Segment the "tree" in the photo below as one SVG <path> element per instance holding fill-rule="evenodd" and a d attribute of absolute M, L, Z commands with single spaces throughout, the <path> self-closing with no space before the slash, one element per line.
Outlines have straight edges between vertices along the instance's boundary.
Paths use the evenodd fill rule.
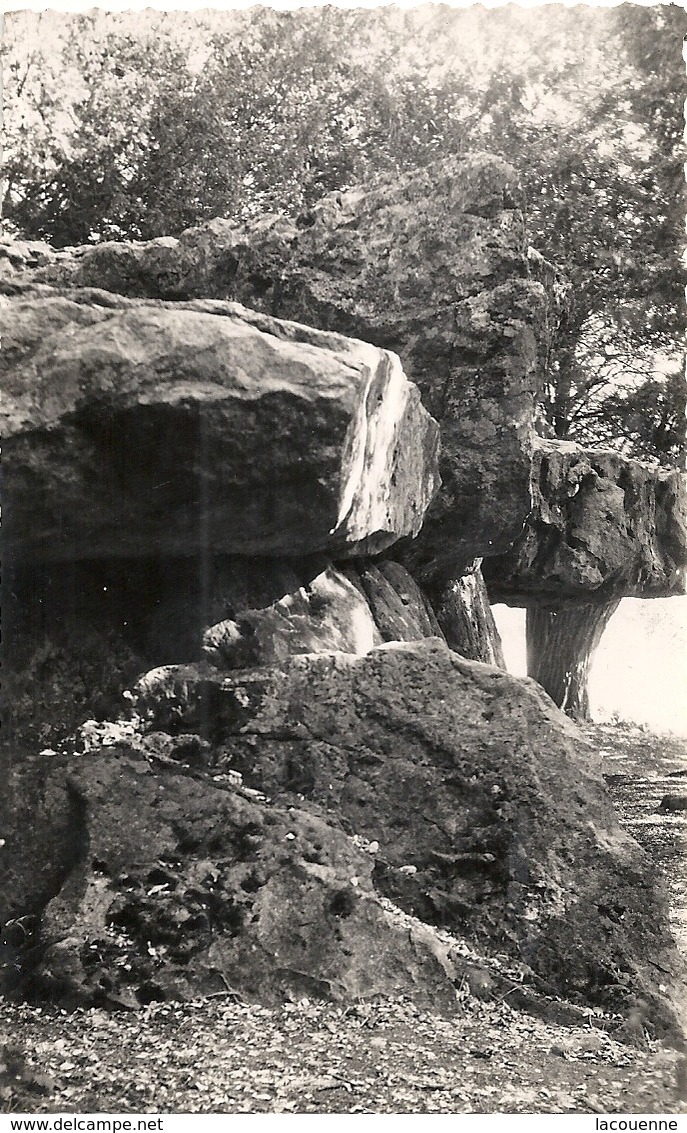
<path fill-rule="evenodd" d="M 540 217 L 542 243 L 552 258 L 570 274 L 575 298 L 549 380 L 547 409 L 555 436 L 613 448 L 658 463 L 685 467 L 685 374 L 679 369 L 655 370 L 656 353 L 675 354 L 681 330 L 685 273 L 681 257 L 684 245 L 684 201 L 682 109 L 687 88 L 679 50 L 687 24 L 683 9 L 622 9 L 617 12 L 620 71 L 614 96 L 619 111 L 625 105 L 628 114 L 618 135 L 627 151 L 600 164 L 598 143 L 584 165 L 572 162 L 565 178 L 565 191 Z M 598 604 L 572 603 L 554 609 L 528 608 L 526 621 L 528 672 L 545 687 L 556 703 L 576 719 L 589 718 L 587 682 L 592 656 L 619 601 Z M 578 180 L 581 167 L 594 173 L 582 189 Z M 566 157 L 559 147 L 556 158 Z"/>
<path fill-rule="evenodd" d="M 684 468 L 687 457 L 685 426 L 687 418 L 687 386 L 683 369 L 676 369 L 651 373 L 637 384 L 619 383 L 602 398 L 590 398 L 589 402 L 571 412 L 571 431 L 577 431 L 579 418 L 586 436 L 592 436 L 600 446 L 618 450 L 630 456 L 661 465 Z"/>
<path fill-rule="evenodd" d="M 489 143 L 521 169 L 529 201 L 528 226 L 533 244 L 570 279 L 572 300 L 547 375 L 545 406 L 554 436 L 593 445 L 611 440 L 603 418 L 604 401 L 611 396 L 614 420 L 618 420 L 617 388 L 630 390 L 643 380 L 656 381 L 654 357 L 660 351 L 675 355 L 682 331 L 685 272 L 682 262 L 684 201 L 682 106 L 687 89 L 680 51 L 687 15 L 675 6 L 647 9 L 625 5 L 593 27 L 597 61 L 592 54 L 582 67 L 578 47 L 571 57 L 551 45 L 558 64 L 545 76 L 548 91 L 557 82 L 565 92 L 565 104 L 558 103 L 547 116 L 528 103 L 535 78 L 521 75 L 517 89 L 510 88 L 507 119 L 503 111 L 490 130 Z M 614 439 L 623 446 L 626 438 L 622 427 Z M 491 82 L 503 87 L 503 77 L 497 74 Z M 558 35 L 570 30 L 558 24 Z M 496 90 L 486 97 L 499 99 Z"/>
<path fill-rule="evenodd" d="M 102 13 L 85 15 L 63 28 L 59 60 L 52 65 L 70 78 L 71 96 L 51 94 L 51 104 L 69 113 L 59 129 L 60 114 L 52 113 L 49 143 L 39 162 L 31 158 L 31 136 L 20 127 L 20 114 L 9 112 L 6 217 L 27 236 L 46 238 L 58 246 L 107 238 L 146 238 L 178 232 L 217 214 L 244 221 L 267 211 L 306 212 L 325 192 L 350 186 L 378 169 L 420 164 L 439 139 L 423 128 L 436 106 L 432 90 L 425 90 L 416 71 L 382 79 L 376 66 L 367 66 L 373 26 L 351 14 L 328 8 L 297 14 L 258 10 L 237 29 L 210 28 L 181 42 L 169 21 L 157 21 L 134 35 L 112 18 L 103 23 Z M 29 102 L 32 116 L 38 111 L 38 93 L 17 83 L 14 106 Z M 34 70 L 45 65 L 45 42 L 38 37 Z"/>
<path fill-rule="evenodd" d="M 217 214 L 244 221 L 267 211 L 306 212 L 325 192 L 349 187 L 379 171 L 411 169 L 469 144 L 480 111 L 469 79 L 442 64 L 431 79 L 426 73 L 425 48 L 437 53 L 428 28 L 416 28 L 413 13 L 347 12 L 324 7 L 295 14 L 256 9 L 251 13 L 224 13 L 230 24 L 195 25 L 160 17 L 131 31 L 116 17 L 93 12 L 59 25 L 56 48 L 48 59 L 45 32 L 15 34 L 6 51 L 19 59 L 18 40 L 34 41 L 38 69 L 67 79 L 51 83 L 50 143 L 40 162 L 31 160 L 31 135 L 19 128 L 19 105 L 36 109 L 36 93 L 16 85 L 8 116 L 8 189 L 4 215 L 27 236 L 43 237 L 58 245 L 110 238 L 136 238 L 172 234 Z M 409 49 L 406 37 L 422 31 L 416 50 Z"/>

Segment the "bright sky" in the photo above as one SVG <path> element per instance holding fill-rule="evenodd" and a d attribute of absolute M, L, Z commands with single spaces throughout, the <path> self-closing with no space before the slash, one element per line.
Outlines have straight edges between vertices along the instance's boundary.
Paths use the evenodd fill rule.
<path fill-rule="evenodd" d="M 647 725 L 655 732 L 671 732 L 687 737 L 687 596 L 662 599 L 624 599 L 609 624 L 594 659 L 590 677 L 590 699 L 593 718 L 599 721 L 610 719 L 615 712 L 621 719 Z M 508 669 L 518 676 L 526 674 L 524 631 L 524 611 L 500 605 L 493 608 L 501 636 Z"/>

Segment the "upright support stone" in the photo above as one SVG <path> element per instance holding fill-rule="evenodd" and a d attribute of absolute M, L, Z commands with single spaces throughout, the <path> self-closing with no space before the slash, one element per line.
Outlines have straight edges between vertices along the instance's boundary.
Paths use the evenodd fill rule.
<path fill-rule="evenodd" d="M 435 604 L 436 615 L 449 647 L 467 659 L 479 661 L 502 668 L 506 668 L 501 639 L 493 615 L 479 564 L 474 570 L 451 582 L 440 592 Z"/>
<path fill-rule="evenodd" d="M 392 560 L 381 560 L 360 569 L 359 581 L 383 641 L 412 641 L 435 636 L 442 637 L 442 632 L 429 600 L 403 566 Z"/>
<path fill-rule="evenodd" d="M 590 718 L 588 687 L 588 679 L 591 662 L 609 620 L 619 605 L 620 599 L 614 599 L 610 602 L 598 604 L 579 602 L 571 602 L 555 610 L 534 606 L 528 607 L 526 615 L 527 673 L 540 684 L 562 710 L 579 722 Z"/>

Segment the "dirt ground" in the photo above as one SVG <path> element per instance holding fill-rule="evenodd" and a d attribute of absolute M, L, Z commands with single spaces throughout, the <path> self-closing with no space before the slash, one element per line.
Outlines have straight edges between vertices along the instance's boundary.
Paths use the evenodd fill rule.
<path fill-rule="evenodd" d="M 347 1008 L 304 1000 L 276 1010 L 240 1003 L 230 993 L 184 1004 L 153 1004 L 136 1012 L 109 1014 L 101 1010 L 66 1011 L 0 1003 L 0 1111 L 18 1113 L 185 1113 L 687 1113 L 687 1060 L 684 1053 L 647 1041 L 640 1025 L 628 1027 L 630 1042 L 617 1042 L 605 1032 L 615 1022 L 596 1011 L 571 1011 L 572 1025 L 555 1025 L 512 1008 L 505 997 L 481 1000 L 466 986 L 460 990 L 461 1010 L 457 1018 L 445 1020 L 419 1012 L 408 1002 L 361 1004 Z M 687 742 L 620 726 L 589 728 L 589 736 L 602 751 L 603 769 L 624 823 L 665 868 L 670 881 L 673 923 L 679 938 L 687 924 L 687 813 L 659 809 L 663 796 L 687 794 Z"/>

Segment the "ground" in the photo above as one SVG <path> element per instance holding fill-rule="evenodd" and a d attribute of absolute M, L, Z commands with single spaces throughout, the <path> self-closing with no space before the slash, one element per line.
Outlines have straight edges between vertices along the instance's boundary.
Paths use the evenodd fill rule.
<path fill-rule="evenodd" d="M 348 1008 L 303 1000 L 277 1010 L 241 1003 L 230 993 L 187 1004 L 153 1004 L 138 1012 L 66 1011 L 0 1002 L 0 1024 L 5 1057 L 0 1058 L 0 1111 L 39 1113 L 295 1112 L 300 1113 L 687 1113 L 687 1060 L 684 1053 L 647 1042 L 639 1024 L 625 1028 L 629 1042 L 617 1042 L 605 1032 L 614 1022 L 598 1013 L 568 1009 L 569 1025 L 554 1024 L 513 1009 L 504 998 L 484 1000 L 466 985 L 460 991 L 461 1013 L 448 1021 L 417 1012 L 408 1002 L 360 1004 Z M 686 814 L 658 810 L 663 796 L 687 793 L 687 741 L 622 726 L 603 726 L 588 730 L 603 754 L 603 769 L 622 819 L 667 870 L 670 879 L 674 928 L 684 938 L 687 875 Z"/>

